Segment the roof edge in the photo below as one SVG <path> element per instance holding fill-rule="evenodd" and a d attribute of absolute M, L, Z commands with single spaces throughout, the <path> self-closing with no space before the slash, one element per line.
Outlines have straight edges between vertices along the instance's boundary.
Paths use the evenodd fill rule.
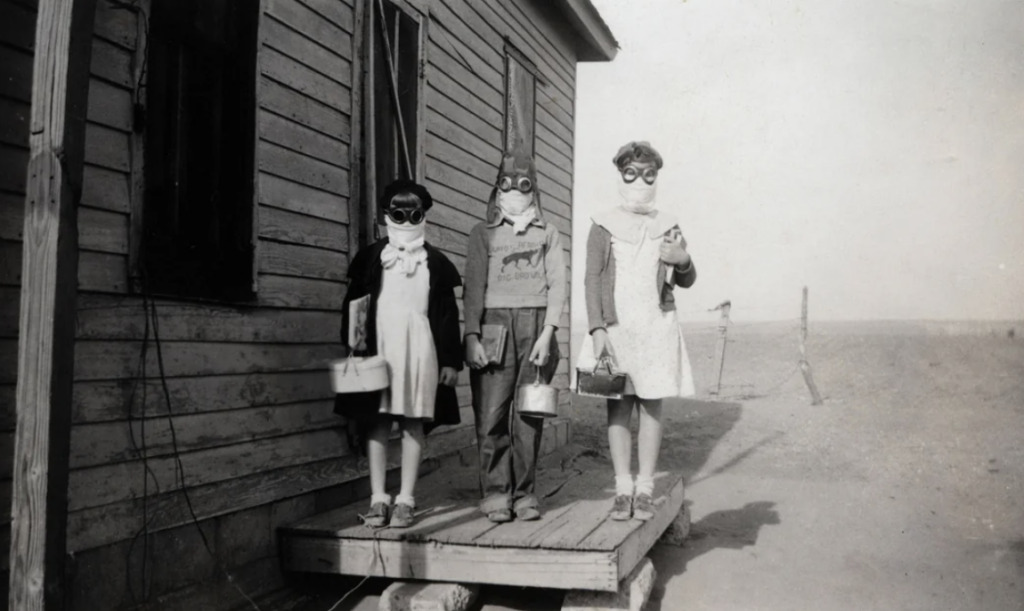
<path fill-rule="evenodd" d="M 611 61 L 616 56 L 619 46 L 612 32 L 590 0 L 558 0 L 570 22 L 586 44 L 577 57 L 579 61 Z"/>

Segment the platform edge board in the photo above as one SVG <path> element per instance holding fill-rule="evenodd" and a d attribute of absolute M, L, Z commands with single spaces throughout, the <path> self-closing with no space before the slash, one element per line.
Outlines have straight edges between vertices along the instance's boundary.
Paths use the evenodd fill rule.
<path fill-rule="evenodd" d="M 323 573 L 462 583 L 475 583 L 573 590 L 578 589 L 611 592 L 617 591 L 619 586 L 618 554 L 611 552 L 589 552 L 508 548 L 488 548 L 472 546 L 390 540 L 327 539 L 322 537 L 292 536 L 281 540 L 281 559 L 285 571 Z"/>
<path fill-rule="evenodd" d="M 665 496 L 663 502 L 658 508 L 653 518 L 645 522 L 626 538 L 617 549 L 618 560 L 619 580 L 623 579 L 633 571 L 653 547 L 681 510 L 684 502 L 685 488 L 684 479 L 680 476 Z"/>

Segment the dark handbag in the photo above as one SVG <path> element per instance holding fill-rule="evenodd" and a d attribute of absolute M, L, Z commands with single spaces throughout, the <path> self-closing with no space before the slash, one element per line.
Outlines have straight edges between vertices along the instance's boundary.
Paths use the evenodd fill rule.
<path fill-rule="evenodd" d="M 577 368 L 577 395 L 614 399 L 621 399 L 625 390 L 627 378 L 626 374 L 613 372 L 611 366 L 611 357 L 606 352 L 598 360 L 593 370 L 589 371 Z M 602 363 L 605 367 L 606 373 L 600 371 Z"/>

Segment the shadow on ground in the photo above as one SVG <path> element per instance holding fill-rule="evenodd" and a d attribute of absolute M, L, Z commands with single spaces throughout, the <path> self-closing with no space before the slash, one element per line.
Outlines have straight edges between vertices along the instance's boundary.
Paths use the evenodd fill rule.
<path fill-rule="evenodd" d="M 692 524 L 690 535 L 683 547 L 663 545 L 656 546 L 650 555 L 659 571 L 647 610 L 660 611 L 666 582 L 685 572 L 689 562 L 711 551 L 721 549 L 741 550 L 756 545 L 761 529 L 765 526 L 782 524 L 774 502 L 768 501 L 749 502 L 740 508 L 713 512 Z"/>

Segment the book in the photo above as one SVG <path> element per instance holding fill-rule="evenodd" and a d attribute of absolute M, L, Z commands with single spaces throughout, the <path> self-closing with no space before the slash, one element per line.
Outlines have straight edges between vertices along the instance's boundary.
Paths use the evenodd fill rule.
<path fill-rule="evenodd" d="M 367 295 L 361 298 L 352 300 L 349 305 L 348 345 L 354 351 L 363 351 L 367 350 L 366 341 L 368 333 L 367 325 L 368 323 L 368 314 L 371 296 Z"/>
<path fill-rule="evenodd" d="M 501 364 L 503 360 L 507 335 L 507 330 L 504 325 L 484 324 L 481 327 L 481 333 L 480 340 L 484 349 L 488 364 Z"/>

